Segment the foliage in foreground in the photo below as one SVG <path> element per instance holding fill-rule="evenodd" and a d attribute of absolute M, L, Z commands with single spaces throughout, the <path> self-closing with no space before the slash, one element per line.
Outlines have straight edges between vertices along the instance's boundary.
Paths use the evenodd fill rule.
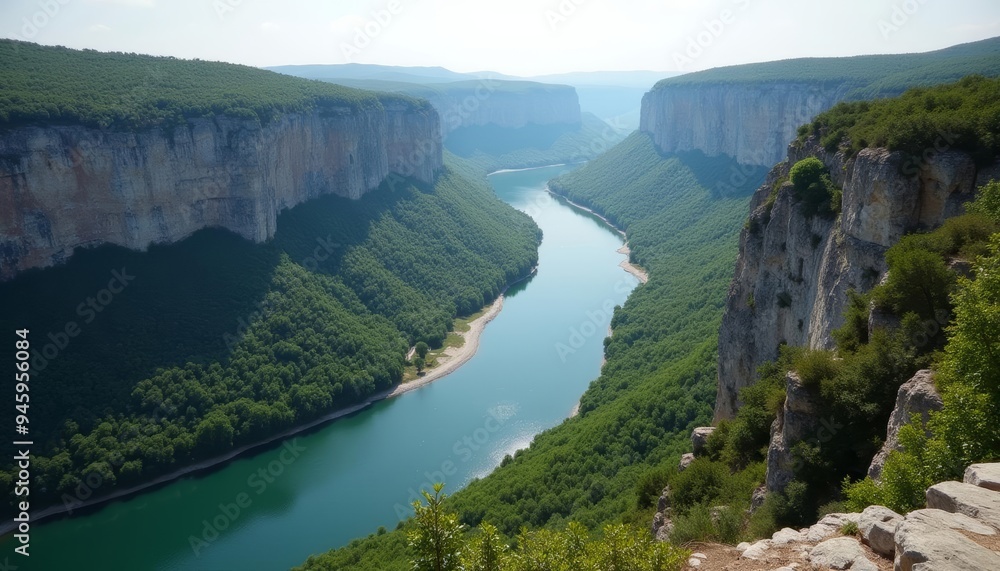
<path fill-rule="evenodd" d="M 943 400 L 943 410 L 931 413 L 926 427 L 918 416 L 900 431 L 901 451 L 892 452 L 886 462 L 879 482 L 868 479 L 852 484 L 845 480 L 844 489 L 850 508 L 857 509 L 877 503 L 903 512 L 922 507 L 925 501 L 924 490 L 935 483 L 951 479 L 960 479 L 968 464 L 1000 459 L 1000 432 L 996 420 L 1000 415 L 1000 233 L 992 238 L 987 255 L 976 264 L 975 279 L 960 278 L 957 292 L 954 296 L 955 318 L 948 331 L 949 339 L 935 379 Z"/>
<path fill-rule="evenodd" d="M 414 502 L 415 520 L 406 535 L 413 554 L 412 564 L 415 571 L 679 571 L 687 560 L 688 552 L 667 543 L 655 543 L 645 531 L 620 524 L 605 526 L 601 537 L 593 537 L 584 526 L 572 521 L 561 531 L 541 530 L 533 532 L 524 527 L 517 536 L 515 546 L 509 546 L 494 526 L 484 522 L 467 541 L 463 540 L 463 525 L 459 523 L 457 515 L 446 511 L 442 504 L 444 497 L 441 484 L 437 484 L 433 495 L 424 491 L 425 504 Z"/>

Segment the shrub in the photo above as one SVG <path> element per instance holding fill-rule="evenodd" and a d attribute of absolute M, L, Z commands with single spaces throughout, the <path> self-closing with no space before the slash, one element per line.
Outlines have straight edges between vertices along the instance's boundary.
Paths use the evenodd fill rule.
<path fill-rule="evenodd" d="M 671 492 L 670 497 L 672 506 L 680 512 L 684 512 L 699 504 L 712 501 L 719 496 L 724 483 L 730 475 L 729 471 L 724 464 L 711 461 L 703 458 L 698 458 L 683 471 L 677 473 L 670 481 Z"/>
<path fill-rule="evenodd" d="M 805 385 L 818 387 L 822 382 L 833 379 L 839 371 L 841 364 L 834 360 L 833 352 L 821 350 L 809 350 L 802 353 L 794 362 L 794 368 Z"/>
<path fill-rule="evenodd" d="M 825 165 L 818 159 L 814 157 L 808 157 L 794 164 L 790 171 L 790 178 L 795 188 L 796 198 L 802 202 L 802 210 L 805 216 L 810 218 L 816 215 L 831 217 L 839 213 L 842 199 L 842 192 L 835 187 Z"/>

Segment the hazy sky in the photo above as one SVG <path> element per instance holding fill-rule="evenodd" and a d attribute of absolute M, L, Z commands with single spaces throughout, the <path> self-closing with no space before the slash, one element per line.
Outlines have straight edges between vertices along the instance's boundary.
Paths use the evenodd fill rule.
<path fill-rule="evenodd" d="M 54 45 L 226 61 L 261 66 L 286 64 L 359 62 L 398 65 L 439 65 L 458 71 L 490 70 L 518 75 L 597 70 L 650 69 L 660 71 L 690 71 L 723 65 L 806 56 L 826 56 L 925 51 L 1000 35 L 1000 0 L 392 0 L 0 0 L 0 35 Z"/>

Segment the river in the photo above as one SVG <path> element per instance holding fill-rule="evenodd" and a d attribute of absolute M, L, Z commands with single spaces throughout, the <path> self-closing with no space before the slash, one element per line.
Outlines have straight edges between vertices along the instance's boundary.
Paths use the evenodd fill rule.
<path fill-rule="evenodd" d="M 392 530 L 401 517 L 413 513 L 409 506 L 418 489 L 443 480 L 448 494 L 494 469 L 506 455 L 529 445 L 534 435 L 567 419 L 587 385 L 599 375 L 611 306 L 622 303 L 638 282 L 619 267 L 621 237 L 594 218 L 548 197 L 544 184 L 568 167 L 545 168 L 498 173 L 489 178 L 499 198 L 530 214 L 544 231 L 537 276 L 510 289 L 502 312 L 484 331 L 478 353 L 458 371 L 419 390 L 389 400 L 196 477 L 188 477 L 123 501 L 116 501 L 77 516 L 40 523 L 32 529 L 30 561 L 12 555 L 10 561 L 20 569 L 205 570 L 274 570 L 298 565 L 310 555 L 341 545 L 384 526 Z M 13 552 L 10 536 L 2 542 L 4 554 Z"/>

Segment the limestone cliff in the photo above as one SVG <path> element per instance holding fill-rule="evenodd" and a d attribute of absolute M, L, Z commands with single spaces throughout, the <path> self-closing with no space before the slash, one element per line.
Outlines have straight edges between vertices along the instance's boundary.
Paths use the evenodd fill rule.
<path fill-rule="evenodd" d="M 777 357 L 780 343 L 817 348 L 832 348 L 831 331 L 840 326 L 849 288 L 865 292 L 878 283 L 885 271 L 884 252 L 908 231 L 940 225 L 945 218 L 961 213 L 962 204 L 972 198 L 975 188 L 996 175 L 996 167 L 978 170 L 970 155 L 957 151 L 936 152 L 917 165 L 904 164 L 904 155 L 881 149 L 866 149 L 852 157 L 825 152 L 814 140 L 789 147 L 787 160 L 775 166 L 751 200 L 751 217 L 740 238 L 740 251 L 720 330 L 718 372 L 719 381 L 715 415 L 716 421 L 735 415 L 738 391 L 756 380 L 756 367 Z M 818 156 L 829 169 L 835 184 L 843 190 L 842 213 L 835 219 L 805 216 L 795 199 L 792 184 L 785 182 L 791 165 L 808 156 Z"/>
<path fill-rule="evenodd" d="M 505 128 L 519 128 L 531 125 L 549 125 L 560 124 L 577 125 L 581 123 L 581 112 L 577 94 L 574 88 L 567 86 L 536 84 L 528 82 L 507 82 L 483 80 L 478 82 L 457 84 L 433 93 L 421 93 L 441 115 L 442 136 L 446 136 L 458 128 L 493 125 Z"/>
<path fill-rule="evenodd" d="M 851 89 L 848 85 L 826 85 L 815 83 L 778 82 L 739 84 L 719 82 L 658 86 L 643 97 L 640 130 L 650 133 L 662 152 L 700 150 L 710 156 L 729 155 L 742 164 L 771 165 L 781 160 L 789 143 L 795 138 L 797 128 L 845 97 Z"/>
<path fill-rule="evenodd" d="M 77 126 L 23 127 L 0 132 L 0 280 L 6 280 L 27 269 L 51 266 L 69 258 L 75 248 L 110 243 L 141 250 L 153 243 L 172 243 L 208 226 L 223 227 L 251 240 L 261 242 L 274 235 L 278 211 L 321 195 L 334 194 L 355 199 L 378 186 L 391 172 L 430 182 L 442 164 L 438 114 L 421 104 L 389 103 L 353 111 L 349 109 L 279 117 L 263 126 L 256 121 L 221 117 L 196 119 L 169 132 L 158 129 L 141 132 L 108 131 Z"/>

